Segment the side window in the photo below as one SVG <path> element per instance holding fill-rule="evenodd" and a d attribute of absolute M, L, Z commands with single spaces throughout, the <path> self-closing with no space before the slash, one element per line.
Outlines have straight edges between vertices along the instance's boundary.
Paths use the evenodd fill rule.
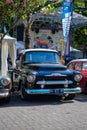
<path fill-rule="evenodd" d="M 81 63 L 76 63 L 75 66 L 75 70 L 81 71 Z"/>
<path fill-rule="evenodd" d="M 72 63 L 70 64 L 69 64 L 68 68 L 71 70 L 75 69 L 74 68 L 74 64 Z"/>

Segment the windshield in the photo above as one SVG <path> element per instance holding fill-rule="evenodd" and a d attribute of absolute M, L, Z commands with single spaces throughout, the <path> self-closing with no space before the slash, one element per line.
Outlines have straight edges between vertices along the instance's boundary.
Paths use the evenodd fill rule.
<path fill-rule="evenodd" d="M 87 70 L 87 62 L 84 62 L 83 65 L 83 70 Z"/>
<path fill-rule="evenodd" d="M 33 51 L 35 52 L 31 51 L 33 52 L 26 52 L 26 53 L 24 57 L 24 61 L 22 62 L 29 63 L 59 63 L 59 55 L 55 52 L 41 51 Z"/>

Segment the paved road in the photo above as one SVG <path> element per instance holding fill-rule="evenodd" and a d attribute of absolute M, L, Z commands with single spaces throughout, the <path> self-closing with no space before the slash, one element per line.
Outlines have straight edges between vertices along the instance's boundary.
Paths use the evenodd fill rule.
<path fill-rule="evenodd" d="M 49 96 L 44 97 L 42 96 L 32 97 L 32 99 L 27 101 L 21 101 L 18 95 L 14 94 L 12 97 L 10 104 L 0 103 L 0 130 L 87 130 L 87 96 L 81 95 L 77 95 L 75 99 L 76 100 L 70 101 L 62 101 L 64 102 L 58 101 L 56 97 L 47 97 Z"/>

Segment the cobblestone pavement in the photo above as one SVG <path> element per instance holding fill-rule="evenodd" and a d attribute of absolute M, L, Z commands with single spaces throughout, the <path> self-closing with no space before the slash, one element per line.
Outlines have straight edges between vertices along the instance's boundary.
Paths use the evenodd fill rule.
<path fill-rule="evenodd" d="M 87 96 L 81 94 L 76 96 L 75 100 L 69 101 L 58 101 L 57 97 L 51 97 L 45 96 L 47 97 L 42 96 L 32 97 L 31 100 L 26 101 L 22 101 L 18 95 L 14 94 L 11 99 L 10 103 L 6 104 L 7 103 L 0 103 L 0 130 L 87 130 Z"/>

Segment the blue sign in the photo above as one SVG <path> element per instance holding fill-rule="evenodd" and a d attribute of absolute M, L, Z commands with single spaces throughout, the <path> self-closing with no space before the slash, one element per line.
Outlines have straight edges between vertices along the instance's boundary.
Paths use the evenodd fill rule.
<path fill-rule="evenodd" d="M 65 46 L 65 52 L 67 48 L 66 49 L 67 45 L 69 34 L 70 27 L 72 15 L 73 15 L 73 10 L 74 0 L 63 0 L 63 5 L 62 18 L 62 22 L 63 34 Z M 69 49 L 68 48 L 68 50 L 69 50 Z"/>

